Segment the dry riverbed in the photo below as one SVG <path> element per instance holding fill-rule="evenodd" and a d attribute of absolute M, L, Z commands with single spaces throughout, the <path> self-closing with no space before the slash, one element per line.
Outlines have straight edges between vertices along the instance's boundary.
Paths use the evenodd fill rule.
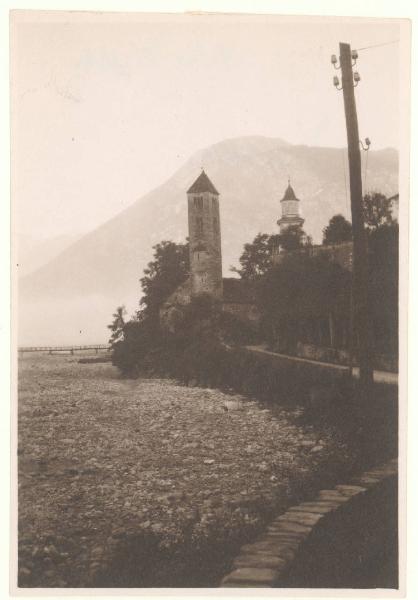
<path fill-rule="evenodd" d="M 19 362 L 19 585 L 29 587 L 215 585 L 240 544 L 252 538 L 272 515 L 309 490 L 336 462 L 342 466 L 350 461 L 349 449 L 331 431 L 302 427 L 296 423 L 300 408 L 273 411 L 255 401 L 209 389 L 183 387 L 171 381 L 155 379 L 123 380 L 110 364 L 78 364 L 77 357 L 27 354 Z"/>

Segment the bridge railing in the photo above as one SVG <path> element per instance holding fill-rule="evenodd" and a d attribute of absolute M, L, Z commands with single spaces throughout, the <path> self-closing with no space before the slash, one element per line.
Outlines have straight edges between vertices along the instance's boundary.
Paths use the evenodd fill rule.
<path fill-rule="evenodd" d="M 111 347 L 109 344 L 92 344 L 88 345 L 84 345 L 44 346 L 22 346 L 18 348 L 19 353 L 32 352 L 47 352 L 51 354 L 55 352 L 69 352 L 72 354 L 77 351 L 95 350 L 97 354 L 99 350 L 104 350 L 109 351 Z"/>

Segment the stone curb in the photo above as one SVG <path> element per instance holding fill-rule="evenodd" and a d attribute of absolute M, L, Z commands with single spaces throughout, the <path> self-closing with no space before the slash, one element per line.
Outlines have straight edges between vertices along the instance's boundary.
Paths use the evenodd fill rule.
<path fill-rule="evenodd" d="M 398 459 L 392 459 L 381 467 L 375 468 L 350 480 L 347 485 L 336 485 L 333 489 L 321 490 L 317 495 L 315 500 L 294 506 L 273 520 L 262 535 L 252 543 L 242 546 L 240 553 L 233 561 L 234 570 L 224 577 L 221 582 L 220 587 L 274 587 L 284 577 L 301 546 L 310 535 L 313 529 L 331 514 L 334 514 L 359 497 L 367 493 L 388 478 L 396 476 L 398 472 Z"/>

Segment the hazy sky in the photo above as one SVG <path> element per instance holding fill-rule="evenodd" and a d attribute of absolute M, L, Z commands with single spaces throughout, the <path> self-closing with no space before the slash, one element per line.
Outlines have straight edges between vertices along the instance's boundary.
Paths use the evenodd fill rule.
<path fill-rule="evenodd" d="M 347 41 L 356 49 L 400 39 L 399 25 L 395 21 L 302 19 L 273 17 L 202 16 L 152 17 L 65 13 L 48 23 L 45 16 L 16 19 L 12 30 L 13 198 L 18 208 L 16 228 L 21 233 L 42 237 L 87 231 L 104 222 L 171 175 L 194 151 L 230 137 L 253 135 L 280 137 L 292 143 L 325 146 L 345 146 L 346 140 L 342 93 L 333 89 L 332 78 L 337 73 L 330 63 L 330 54 L 338 54 L 338 41 Z M 371 137 L 373 148 L 398 147 L 399 113 L 399 43 L 359 51 L 357 68 L 362 78 L 356 92 L 361 137 Z"/>

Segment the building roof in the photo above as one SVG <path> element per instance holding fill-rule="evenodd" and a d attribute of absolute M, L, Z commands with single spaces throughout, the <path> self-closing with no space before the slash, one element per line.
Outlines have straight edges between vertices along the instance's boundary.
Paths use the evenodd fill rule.
<path fill-rule="evenodd" d="M 288 186 L 285 192 L 284 196 L 281 201 L 288 201 L 292 200 L 295 201 L 299 201 L 299 200 L 296 196 L 294 191 L 289 182 Z"/>
<path fill-rule="evenodd" d="M 223 303 L 246 304 L 255 304 L 257 299 L 256 288 L 255 282 L 236 278 L 223 278 Z"/>
<path fill-rule="evenodd" d="M 192 185 L 188 190 L 187 193 L 198 193 L 209 192 L 216 195 L 220 195 L 206 174 L 203 169 L 201 173 Z"/>

